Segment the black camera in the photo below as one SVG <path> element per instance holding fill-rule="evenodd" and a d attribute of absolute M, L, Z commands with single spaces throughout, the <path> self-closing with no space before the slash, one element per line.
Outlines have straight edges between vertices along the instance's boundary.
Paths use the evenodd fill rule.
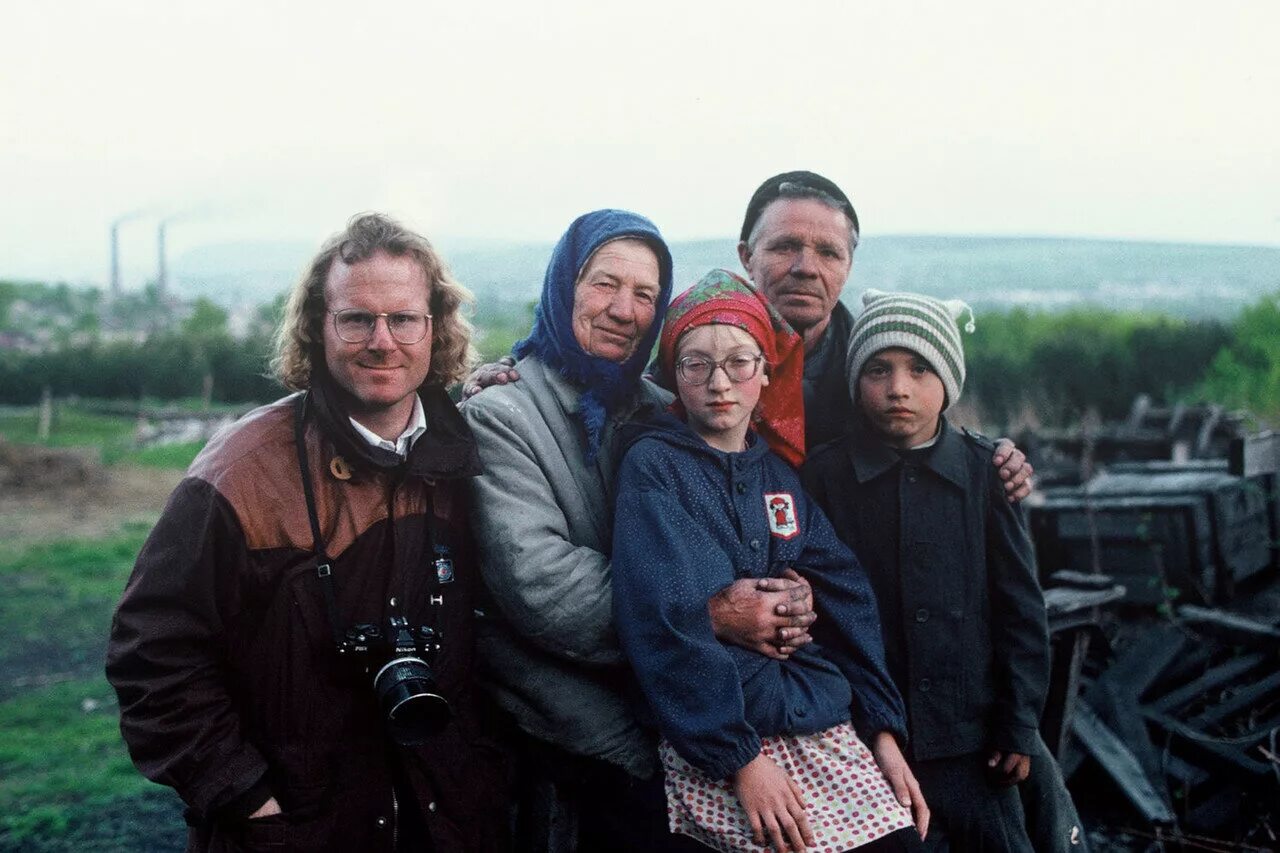
<path fill-rule="evenodd" d="M 374 690 L 392 738 L 402 746 L 421 746 L 429 736 L 441 730 L 451 719 L 449 703 L 438 691 L 432 670 L 425 658 L 432 657 L 440 650 L 439 638 L 429 626 L 411 627 L 405 617 L 389 617 L 386 633 L 373 624 L 358 624 L 349 628 L 338 645 L 339 653 L 361 663 L 368 672 L 381 663 L 373 678 Z"/>

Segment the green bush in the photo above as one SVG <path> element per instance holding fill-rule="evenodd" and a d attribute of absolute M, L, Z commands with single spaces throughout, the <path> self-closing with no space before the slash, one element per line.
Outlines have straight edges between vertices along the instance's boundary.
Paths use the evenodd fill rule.
<path fill-rule="evenodd" d="M 1280 292 L 1269 296 L 1244 310 L 1235 324 L 1235 334 L 1229 343 L 1218 352 L 1209 367 L 1201 387 L 1202 395 L 1234 407 L 1247 408 L 1271 420 L 1280 420 Z"/>
<path fill-rule="evenodd" d="M 1214 320 L 1183 320 L 1162 315 L 1130 314 L 1084 308 L 1062 313 L 1032 312 L 1019 309 L 980 316 L 975 334 L 964 336 L 968 377 L 965 393 L 976 403 L 986 423 L 1006 425 L 1027 408 L 1043 423 L 1066 425 L 1077 421 L 1086 410 L 1093 407 L 1104 419 L 1124 418 L 1137 394 L 1147 393 L 1157 400 L 1170 401 L 1197 394 L 1206 364 L 1235 338 L 1235 329 Z"/>

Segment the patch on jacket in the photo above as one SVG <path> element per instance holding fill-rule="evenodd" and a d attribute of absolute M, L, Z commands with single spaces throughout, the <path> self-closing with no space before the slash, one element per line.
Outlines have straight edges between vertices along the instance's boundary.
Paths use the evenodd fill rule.
<path fill-rule="evenodd" d="M 764 497 L 769 528 L 773 535 L 783 539 L 790 539 L 799 534 L 798 522 L 795 513 L 794 499 L 790 493 L 782 493 L 765 493 Z"/>

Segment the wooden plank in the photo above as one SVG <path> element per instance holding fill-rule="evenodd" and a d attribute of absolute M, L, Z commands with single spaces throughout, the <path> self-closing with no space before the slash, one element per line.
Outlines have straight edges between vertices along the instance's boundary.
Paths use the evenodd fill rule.
<path fill-rule="evenodd" d="M 1129 647 L 1123 651 L 1111 665 L 1101 673 L 1096 684 L 1102 685 L 1120 695 L 1128 696 L 1136 701 L 1168 666 L 1184 655 L 1184 649 L 1188 643 L 1186 634 L 1170 624 L 1148 631 Z"/>
<path fill-rule="evenodd" d="M 1196 786 L 1208 781 L 1213 777 L 1207 771 L 1173 754 L 1168 754 L 1164 759 L 1165 770 L 1168 776 L 1180 783 L 1192 786 Z"/>
<path fill-rule="evenodd" d="M 1176 820 L 1170 806 L 1145 773 L 1137 758 L 1117 735 L 1107 727 L 1088 704 L 1082 702 L 1076 708 L 1071 721 L 1072 729 L 1080 743 L 1111 777 L 1123 793 L 1148 822 L 1155 824 L 1172 824 Z"/>
<path fill-rule="evenodd" d="M 1110 576 L 1103 574 L 1098 574 L 1067 570 L 1062 570 L 1052 574 L 1049 579 L 1054 586 L 1046 588 L 1045 592 L 1052 588 L 1059 586 L 1078 589 L 1111 589 L 1114 585 L 1114 581 Z"/>
<path fill-rule="evenodd" d="M 1151 709 L 1143 709 L 1143 714 L 1150 722 L 1181 738 L 1184 744 L 1198 753 L 1205 760 L 1213 762 L 1211 766 L 1205 767 L 1212 772 L 1242 772 L 1255 777 L 1271 777 L 1273 772 L 1272 764 L 1254 759 L 1247 751 L 1250 747 L 1246 744 L 1227 742 L 1211 736 L 1179 720 Z M 1263 736 L 1260 732 L 1259 739 Z"/>
<path fill-rule="evenodd" d="M 1111 585 L 1104 589 L 1075 589 L 1068 587 L 1050 587 L 1043 591 L 1046 608 L 1050 616 L 1054 616 L 1092 608 L 1121 600 L 1125 593 L 1124 586 Z"/>
<path fill-rule="evenodd" d="M 1190 604 L 1185 604 L 1178 608 L 1178 616 L 1185 622 L 1189 622 L 1201 628 L 1217 629 L 1233 642 L 1266 640 L 1268 648 L 1275 648 L 1275 641 L 1280 640 L 1280 629 L 1272 625 L 1222 610 Z"/>
<path fill-rule="evenodd" d="M 1208 671 L 1198 678 L 1146 704 L 1162 713 L 1170 713 L 1213 689 L 1224 686 L 1239 678 L 1245 673 L 1266 662 L 1268 656 L 1261 653 L 1255 653 L 1234 658 Z"/>
<path fill-rule="evenodd" d="M 1268 431 L 1252 436 L 1232 439 L 1229 449 L 1229 472 L 1237 476 L 1251 477 L 1256 475 L 1280 471 L 1280 434 Z"/>
<path fill-rule="evenodd" d="M 1242 687 L 1237 693 L 1224 701 L 1208 708 L 1186 722 L 1200 728 L 1217 725 L 1254 706 L 1263 707 L 1265 699 L 1280 688 L 1280 672 L 1275 672 L 1261 681 Z M 1265 729 L 1257 734 L 1261 738 Z"/>

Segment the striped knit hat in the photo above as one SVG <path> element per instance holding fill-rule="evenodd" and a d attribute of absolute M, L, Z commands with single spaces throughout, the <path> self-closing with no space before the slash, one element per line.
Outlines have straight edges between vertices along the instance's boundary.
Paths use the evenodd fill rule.
<path fill-rule="evenodd" d="M 847 357 L 847 376 L 855 400 L 862 368 L 869 359 L 884 349 L 898 347 L 914 352 L 927 361 L 941 379 L 946 393 L 945 412 L 959 400 L 966 376 L 963 346 L 957 321 L 966 310 L 970 318 L 964 329 L 971 334 L 975 329 L 973 310 L 961 300 L 942 301 L 925 295 L 901 292 L 888 293 L 872 289 L 863 294 L 864 309 L 853 325 Z"/>

